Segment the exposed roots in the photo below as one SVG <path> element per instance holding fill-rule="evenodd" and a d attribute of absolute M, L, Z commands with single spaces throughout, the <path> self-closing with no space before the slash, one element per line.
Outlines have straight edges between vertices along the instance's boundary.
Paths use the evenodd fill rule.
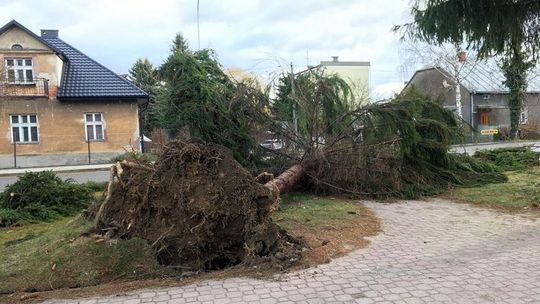
<path fill-rule="evenodd" d="M 171 143 L 165 148 L 162 156 L 155 164 L 127 162 L 116 163 L 112 168 L 106 197 L 99 207 L 95 219 L 96 228 L 101 231 L 116 231 L 116 237 L 128 238 L 137 237 L 145 239 L 157 249 L 158 258 L 162 263 L 197 269 L 218 269 L 241 263 L 249 264 L 265 262 L 280 263 L 279 268 L 285 267 L 298 259 L 301 247 L 300 242 L 290 236 L 273 223 L 270 216 L 277 205 L 278 198 L 270 188 L 260 184 L 223 148 L 215 145 L 176 141 Z M 273 258 L 277 252 L 289 258 Z"/>

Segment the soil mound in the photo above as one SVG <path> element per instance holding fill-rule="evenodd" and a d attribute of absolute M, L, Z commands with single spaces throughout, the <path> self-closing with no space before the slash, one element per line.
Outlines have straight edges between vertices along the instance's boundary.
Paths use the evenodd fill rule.
<path fill-rule="evenodd" d="M 220 269 L 241 263 L 250 265 L 267 262 L 279 268 L 289 266 L 299 258 L 302 246 L 300 242 L 289 235 L 271 220 L 271 213 L 277 199 L 269 188 L 257 183 L 250 173 L 234 160 L 230 152 L 221 146 L 191 142 L 174 141 L 169 143 L 155 164 L 122 162 L 111 171 L 116 178 L 110 183 L 109 196 L 101 205 L 95 219 L 97 229 L 122 238 L 138 237 L 149 241 L 156 249 L 160 263 L 194 269 Z"/>

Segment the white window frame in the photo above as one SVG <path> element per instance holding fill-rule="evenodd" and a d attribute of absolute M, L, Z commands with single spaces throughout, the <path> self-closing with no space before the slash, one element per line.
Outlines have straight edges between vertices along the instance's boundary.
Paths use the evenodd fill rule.
<path fill-rule="evenodd" d="M 39 131 L 38 116 L 37 114 L 10 114 L 9 117 L 10 125 L 11 143 L 15 142 L 14 128 L 18 128 L 19 139 L 16 143 L 28 144 L 32 144 L 39 143 L 40 137 Z M 36 140 L 32 140 L 32 128 L 36 128 L 36 133 L 37 137 Z M 31 122 L 30 116 L 35 116 L 35 122 Z M 13 123 L 13 117 L 17 117 L 17 123 Z M 25 116 L 27 122 L 22 122 Z M 24 128 L 28 131 L 24 134 Z M 25 136 L 29 140 L 25 140 Z"/>
<path fill-rule="evenodd" d="M 32 58 L 24 57 L 10 57 L 5 59 L 6 74 L 6 78 L 9 83 L 16 84 L 35 84 L 35 77 L 33 69 L 34 63 Z M 8 74 L 10 70 L 14 71 L 14 81 L 10 81 Z M 18 71 L 22 71 L 23 75 L 23 79 L 22 82 L 18 76 Z M 31 82 L 27 76 L 27 71 L 31 71 L 32 75 Z M 13 65 L 8 65 L 8 60 L 13 60 Z M 30 66 L 26 65 L 27 60 L 30 60 Z M 22 60 L 22 65 L 19 65 L 17 61 Z"/>
<path fill-rule="evenodd" d="M 85 140 L 88 141 L 105 141 L 105 122 L 103 113 L 99 112 L 87 112 L 89 113 L 84 113 L 83 117 L 85 124 L 85 130 L 84 128 L 85 136 Z M 92 127 L 92 139 L 89 139 L 88 127 Z M 97 126 L 101 126 L 101 138 L 97 138 L 99 133 L 97 130 Z M 91 121 L 87 121 L 87 115 L 91 115 Z M 100 121 L 99 121 L 95 118 L 99 115 L 101 117 Z"/>

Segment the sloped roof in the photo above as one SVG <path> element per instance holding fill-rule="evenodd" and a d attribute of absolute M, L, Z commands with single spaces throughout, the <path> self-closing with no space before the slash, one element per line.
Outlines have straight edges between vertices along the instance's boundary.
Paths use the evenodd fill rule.
<path fill-rule="evenodd" d="M 472 92 L 501 93 L 508 93 L 509 89 L 504 84 L 505 77 L 499 65 L 495 59 L 487 59 L 489 60 L 477 61 L 468 61 L 461 63 L 458 72 L 459 77 L 462 85 Z M 537 66 L 530 71 L 527 78 L 528 82 L 527 92 L 532 93 L 540 93 L 540 68 Z M 452 76 L 455 75 L 453 66 L 449 63 L 441 61 L 436 67 L 429 67 L 422 70 L 431 69 L 436 69 L 452 79 Z"/>
<path fill-rule="evenodd" d="M 0 35 L 8 30 L 13 27 L 17 27 L 23 31 L 27 34 L 40 42 L 46 46 L 59 55 L 63 60 L 63 56 L 62 52 L 55 47 L 51 45 L 41 37 L 35 34 L 31 31 L 15 20 L 12 20 L 0 28 Z"/>
<path fill-rule="evenodd" d="M 116 98 L 120 99 L 131 98 L 148 98 L 148 94 L 136 86 L 126 79 L 118 75 L 65 42 L 59 38 L 46 37 L 42 39 L 63 53 L 65 58 L 63 77 L 57 95 L 58 99 L 73 99 Z"/>

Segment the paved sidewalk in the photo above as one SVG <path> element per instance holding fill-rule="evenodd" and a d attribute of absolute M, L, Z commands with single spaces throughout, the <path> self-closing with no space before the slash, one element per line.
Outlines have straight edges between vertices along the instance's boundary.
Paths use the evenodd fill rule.
<path fill-rule="evenodd" d="M 26 172 L 37 172 L 51 170 L 57 172 L 70 172 L 87 171 L 102 170 L 106 170 L 110 168 L 113 164 L 97 164 L 93 165 L 79 165 L 67 166 L 45 167 L 26 168 L 10 169 L 0 169 L 0 176 L 18 175 L 23 174 Z"/>
<path fill-rule="evenodd" d="M 384 232 L 373 238 L 371 246 L 318 267 L 281 276 L 274 281 L 264 281 L 246 278 L 206 281 L 187 286 L 138 291 L 121 295 L 80 300 L 79 303 L 217 303 L 427 303 L 540 303 L 540 220 L 531 216 L 502 214 L 497 212 L 439 200 L 428 202 L 413 201 L 390 204 L 364 202 L 382 218 Z M 75 300 L 53 300 L 45 303 L 77 303 Z"/>
<path fill-rule="evenodd" d="M 540 141 L 524 141 L 504 141 L 492 142 L 469 144 L 453 145 L 450 150 L 451 152 L 472 155 L 477 151 L 486 150 L 491 150 L 503 148 L 510 148 L 529 147 L 536 152 L 540 152 Z"/>

